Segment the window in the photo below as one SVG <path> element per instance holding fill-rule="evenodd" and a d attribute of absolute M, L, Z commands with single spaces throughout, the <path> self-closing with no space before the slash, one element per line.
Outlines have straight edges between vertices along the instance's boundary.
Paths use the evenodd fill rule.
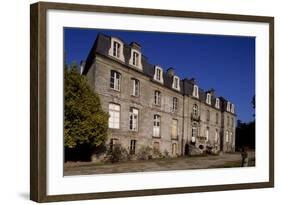
<path fill-rule="evenodd" d="M 178 107 L 178 100 L 175 96 L 173 99 L 173 108 L 172 106 L 174 112 L 175 111 L 176 111 Z"/>
<path fill-rule="evenodd" d="M 216 124 L 218 124 L 219 118 L 219 114 L 217 112 L 216 114 Z"/>
<path fill-rule="evenodd" d="M 227 117 L 227 124 L 228 128 L 230 124 L 230 119 L 228 115 Z"/>
<path fill-rule="evenodd" d="M 155 70 L 154 79 L 155 80 L 161 83 L 163 83 L 163 75 L 162 77 L 163 72 L 162 68 L 158 67 L 160 66 L 155 66 Z"/>
<path fill-rule="evenodd" d="M 211 94 L 209 93 L 207 93 L 206 102 L 207 104 L 211 105 Z"/>
<path fill-rule="evenodd" d="M 112 37 L 111 40 L 111 46 L 109 50 L 109 53 L 108 54 L 113 57 L 118 59 L 124 62 L 123 46 L 122 40 L 121 42 L 119 39 Z"/>
<path fill-rule="evenodd" d="M 218 133 L 218 129 L 216 129 L 215 132 L 215 143 L 218 143 L 218 138 L 219 140 Z"/>
<path fill-rule="evenodd" d="M 193 107 L 193 114 L 194 116 L 198 116 L 198 108 L 197 104 L 194 104 Z"/>
<path fill-rule="evenodd" d="M 193 90 L 193 96 L 197 98 L 199 98 L 199 94 L 198 87 L 197 85 L 194 85 Z"/>
<path fill-rule="evenodd" d="M 118 57 L 116 58 L 120 58 L 120 48 L 121 46 L 119 42 L 115 41 L 113 43 L 113 56 Z"/>
<path fill-rule="evenodd" d="M 230 132 L 229 135 L 229 142 L 233 141 L 232 140 L 232 132 Z"/>
<path fill-rule="evenodd" d="M 172 122 L 172 127 L 171 132 L 172 130 L 171 136 L 172 134 L 172 139 L 177 139 L 178 135 L 178 120 L 177 119 L 173 119 Z"/>
<path fill-rule="evenodd" d="M 109 128 L 118 129 L 119 129 L 120 125 L 120 105 L 115 104 L 111 103 L 109 105 Z"/>
<path fill-rule="evenodd" d="M 226 131 L 226 135 L 225 140 L 227 142 L 229 142 L 229 133 L 230 132 Z"/>
<path fill-rule="evenodd" d="M 158 142 L 154 142 L 153 145 L 153 150 L 154 154 L 158 153 L 160 149 L 160 143 Z"/>
<path fill-rule="evenodd" d="M 132 108 L 130 108 L 129 117 L 129 129 L 132 131 L 137 131 L 138 129 L 138 109 Z"/>
<path fill-rule="evenodd" d="M 216 107 L 218 109 L 220 109 L 220 102 L 219 98 L 216 98 L 215 108 Z"/>
<path fill-rule="evenodd" d="M 139 54 L 137 52 L 133 52 L 133 65 L 138 66 L 139 64 Z"/>
<path fill-rule="evenodd" d="M 234 113 L 235 111 L 234 104 L 231 104 L 231 112 Z"/>
<path fill-rule="evenodd" d="M 161 77 L 160 79 L 161 75 L 161 70 L 160 69 L 156 69 L 156 79 L 160 81 Z"/>
<path fill-rule="evenodd" d="M 155 105 L 159 105 L 160 107 L 161 101 L 161 95 L 160 91 L 155 91 L 154 96 L 154 103 Z"/>
<path fill-rule="evenodd" d="M 139 80 L 135 79 L 132 79 L 133 85 L 133 91 L 132 95 L 135 96 L 139 96 L 140 84 Z"/>
<path fill-rule="evenodd" d="M 210 121 L 210 111 L 208 109 L 206 112 L 206 121 Z"/>
<path fill-rule="evenodd" d="M 110 144 L 109 150 L 112 152 L 116 145 L 118 144 L 119 140 L 117 139 L 112 138 L 111 140 L 110 138 L 110 142 L 109 146 Z"/>
<path fill-rule="evenodd" d="M 180 90 L 180 82 L 179 77 L 175 76 L 173 77 L 173 81 L 172 88 L 173 88 L 177 90 Z"/>
<path fill-rule="evenodd" d="M 160 116 L 158 115 L 154 115 L 153 128 L 153 136 L 156 137 L 160 137 Z"/>
<path fill-rule="evenodd" d="M 131 140 L 130 143 L 130 153 L 131 155 L 135 154 L 136 148 L 136 140 Z"/>
<path fill-rule="evenodd" d="M 191 134 L 192 136 L 191 140 L 194 144 L 197 136 L 197 124 L 193 124 L 192 127 L 192 132 Z"/>
<path fill-rule="evenodd" d="M 117 91 L 121 91 L 120 90 L 121 74 L 119 72 L 112 70 L 111 71 L 110 85 L 110 89 L 111 88 Z"/>
<path fill-rule="evenodd" d="M 209 139 L 209 127 L 207 127 L 206 130 L 206 141 L 210 140 Z"/>
<path fill-rule="evenodd" d="M 227 102 L 227 111 L 230 112 L 230 102 Z"/>
<path fill-rule="evenodd" d="M 172 155 L 174 155 L 174 157 L 177 153 L 177 145 L 178 144 L 174 143 L 172 145 Z"/>
<path fill-rule="evenodd" d="M 234 128 L 234 118 L 232 116 L 231 121 L 231 127 Z"/>
<path fill-rule="evenodd" d="M 134 65 L 133 66 L 138 68 L 142 70 L 141 55 L 141 53 L 139 51 L 132 48 L 131 51 L 131 56 L 129 62 L 130 65 Z"/>

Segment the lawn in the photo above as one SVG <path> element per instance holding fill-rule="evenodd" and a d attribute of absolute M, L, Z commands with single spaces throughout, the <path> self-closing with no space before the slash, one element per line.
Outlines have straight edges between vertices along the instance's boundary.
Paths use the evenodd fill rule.
<path fill-rule="evenodd" d="M 241 157 L 240 153 L 224 153 L 226 154 L 216 156 L 212 155 L 192 157 L 188 156 L 184 156 L 176 158 L 167 158 L 159 159 L 127 161 L 128 162 L 108 163 L 103 163 L 81 162 L 68 162 L 64 164 L 64 176 L 73 175 L 83 175 L 98 174 L 121 173 L 135 172 L 156 171 L 184 170 L 193 169 L 223 168 L 240 167 L 241 165 Z M 250 158 L 249 162 L 249 166 L 255 166 L 255 152 L 249 153 Z"/>

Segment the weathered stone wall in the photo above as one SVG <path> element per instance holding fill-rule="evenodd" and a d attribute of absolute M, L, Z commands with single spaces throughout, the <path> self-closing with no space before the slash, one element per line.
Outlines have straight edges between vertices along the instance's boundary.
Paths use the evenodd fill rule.
<path fill-rule="evenodd" d="M 234 115 L 229 113 L 223 112 L 214 108 L 199 100 L 189 96 L 184 96 L 178 92 L 165 87 L 158 83 L 153 81 L 147 76 L 143 75 L 140 71 L 129 68 L 115 61 L 101 55 L 97 55 L 95 61 L 87 74 L 87 77 L 91 86 L 100 97 L 103 110 L 108 111 L 109 102 L 119 104 L 121 109 L 120 124 L 120 129 L 109 129 L 108 144 L 111 138 L 119 139 L 120 143 L 129 150 L 130 144 L 130 140 L 136 140 L 136 153 L 143 146 L 153 147 L 153 142 L 159 142 L 161 153 L 167 152 L 172 156 L 172 144 L 176 142 L 177 148 L 177 154 L 173 156 L 181 155 L 185 153 L 186 144 L 191 143 L 191 125 L 194 121 L 198 123 L 198 132 L 199 138 L 195 140 L 197 148 L 202 144 L 205 151 L 207 144 L 211 145 L 217 149 L 222 149 L 222 151 L 234 151 L 235 145 L 235 126 L 230 128 L 225 119 L 229 116 L 235 120 Z M 129 131 L 129 111 L 130 107 L 138 108 L 139 112 L 138 131 Z M 110 88 L 110 70 L 116 70 L 122 75 L 120 92 Z M 153 137 L 153 117 L 156 113 L 161 116 L 161 129 L 159 138 Z M 133 88 L 131 78 L 137 78 L 140 82 L 140 94 L 137 98 L 131 94 Z M 178 139 L 171 139 L 171 131 L 172 119 L 178 119 Z M 157 90 L 161 92 L 161 106 L 154 105 L 154 91 Z M 192 117 L 192 109 L 195 102 L 198 106 L 199 110 L 199 119 L 195 120 Z M 173 97 L 178 98 L 178 109 L 174 112 L 172 109 L 172 103 Z M 225 137 L 226 130 L 231 130 L 232 134 L 232 139 L 226 144 Z M 206 127 L 209 127 L 209 138 L 208 142 L 199 137 L 205 137 Z M 210 110 L 210 121 L 206 120 L 206 110 Z M 215 141 L 215 130 L 217 129 L 219 134 L 218 141 Z M 219 116 L 218 124 L 216 123 L 216 112 Z"/>

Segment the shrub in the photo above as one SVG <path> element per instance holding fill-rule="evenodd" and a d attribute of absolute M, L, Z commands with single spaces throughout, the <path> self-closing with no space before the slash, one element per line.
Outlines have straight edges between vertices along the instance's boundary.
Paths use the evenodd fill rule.
<path fill-rule="evenodd" d="M 164 158 L 164 155 L 159 151 L 161 150 L 156 149 L 154 150 L 153 151 L 153 158 Z"/>
<path fill-rule="evenodd" d="M 130 156 L 125 148 L 120 145 L 122 144 L 118 144 L 114 145 L 114 146 L 112 150 L 108 150 L 106 158 L 107 160 L 105 161 L 108 161 L 112 163 L 120 162 L 122 161 L 126 161 L 130 159 Z"/>
<path fill-rule="evenodd" d="M 141 160 L 145 160 L 152 159 L 152 148 L 148 146 L 142 146 L 139 150 L 139 152 L 137 154 L 137 159 Z"/>
<path fill-rule="evenodd" d="M 164 156 L 163 154 L 164 158 L 169 158 L 170 156 L 168 151 L 166 149 L 164 152 Z"/>

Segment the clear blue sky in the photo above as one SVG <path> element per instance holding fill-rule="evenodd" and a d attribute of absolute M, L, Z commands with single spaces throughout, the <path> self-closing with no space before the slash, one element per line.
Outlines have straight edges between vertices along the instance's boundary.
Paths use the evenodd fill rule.
<path fill-rule="evenodd" d="M 70 28 L 65 28 L 64 33 L 64 47 L 66 55 L 66 61 L 68 64 L 74 61 L 78 62 L 85 60 L 99 32 L 112 36 L 118 37 L 127 43 L 134 41 L 139 43 L 142 47 L 142 52 L 148 59 L 150 63 L 159 65 L 164 69 L 171 67 L 175 68 L 177 74 L 180 78 L 193 77 L 197 80 L 198 85 L 205 90 L 212 88 L 216 89 L 216 95 L 224 97 L 236 105 L 237 118 L 245 122 L 253 120 L 253 115 L 254 111 L 251 102 L 252 98 L 255 94 L 255 37 L 250 37 L 228 36 L 188 34 L 150 32 L 143 32 L 88 29 Z"/>

